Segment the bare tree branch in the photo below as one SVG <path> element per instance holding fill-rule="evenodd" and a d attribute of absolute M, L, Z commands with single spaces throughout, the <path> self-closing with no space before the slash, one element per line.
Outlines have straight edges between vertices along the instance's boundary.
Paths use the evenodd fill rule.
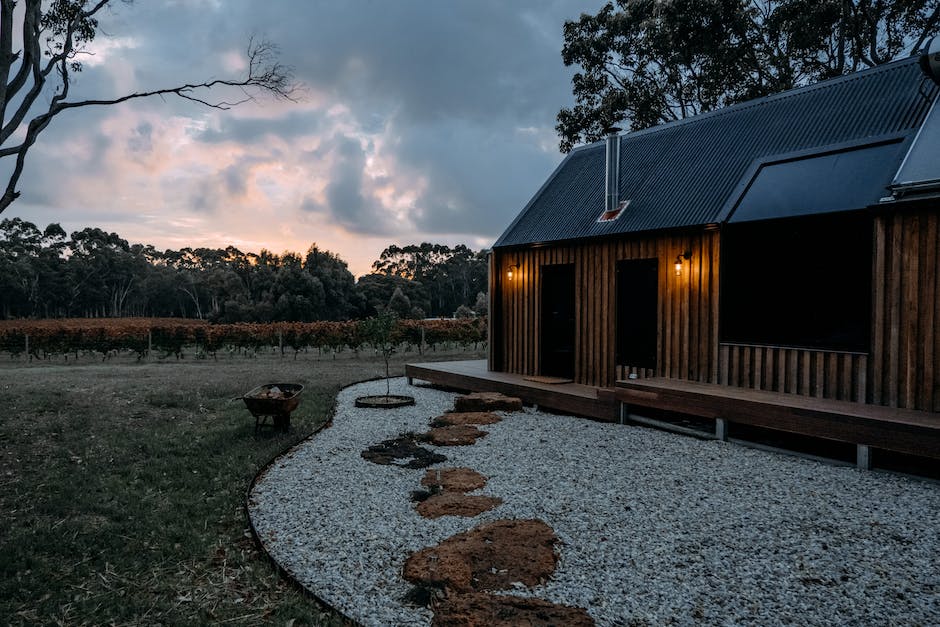
<path fill-rule="evenodd" d="M 4 192 L 0 198 L 0 213 L 20 196 L 16 189 L 28 152 L 56 115 L 69 109 L 94 106 L 107 106 L 142 98 L 171 95 L 219 110 L 227 110 L 255 99 L 257 94 L 266 94 L 280 100 L 296 101 L 299 89 L 294 80 L 292 70 L 278 61 L 278 49 L 276 45 L 263 39 L 250 38 L 246 50 L 248 65 L 246 75 L 241 78 L 224 78 L 132 93 L 113 98 L 68 101 L 72 71 L 81 71 L 81 63 L 75 57 L 89 52 L 83 47 L 93 39 L 98 30 L 97 14 L 110 4 L 112 0 L 53 0 L 44 13 L 41 7 L 41 0 L 26 0 L 22 29 L 24 48 L 21 55 L 12 51 L 13 13 L 15 0 L 0 0 L 0 159 L 15 157 L 15 162 Z M 26 122 L 27 116 L 52 77 L 53 70 L 57 75 L 57 86 L 46 110 Z M 216 89 L 237 89 L 241 96 L 235 99 L 212 99 L 209 94 Z M 7 106 L 18 92 L 28 84 L 28 89 L 10 117 L 6 116 Z M 4 146 L 14 134 L 23 129 L 25 123 L 26 131 L 21 142 L 13 146 Z M 41 40 L 45 35 L 47 63 L 42 64 Z M 20 64 L 13 79 L 9 80 L 11 70 L 16 62 Z"/>

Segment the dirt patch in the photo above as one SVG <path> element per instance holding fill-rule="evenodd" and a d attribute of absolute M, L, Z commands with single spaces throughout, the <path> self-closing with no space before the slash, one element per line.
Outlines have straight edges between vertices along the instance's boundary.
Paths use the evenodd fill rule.
<path fill-rule="evenodd" d="M 419 503 L 416 508 L 419 514 L 426 518 L 434 519 L 445 516 L 455 516 L 474 517 L 503 503 L 501 498 L 474 495 L 452 492 L 444 492 L 430 496 Z"/>
<path fill-rule="evenodd" d="M 521 411 L 523 408 L 521 399 L 504 395 L 500 393 L 486 392 L 479 392 L 456 397 L 455 400 L 455 411 L 460 412 L 517 411 Z"/>
<path fill-rule="evenodd" d="M 541 520 L 502 520 L 476 527 L 467 532 L 454 535 L 434 547 L 429 547 L 411 554 L 404 564 L 403 577 L 410 582 L 429 587 L 439 587 L 448 592 L 461 593 L 511 589 L 516 581 L 528 587 L 536 585 L 547 579 L 554 571 L 557 559 L 554 549 L 557 538 L 551 528 Z"/>
<path fill-rule="evenodd" d="M 433 469 L 427 471 L 421 481 L 421 485 L 441 491 L 465 493 L 483 488 L 486 484 L 486 477 L 469 468 L 457 467 L 459 468 Z"/>
<path fill-rule="evenodd" d="M 428 441 L 437 446 L 457 446 L 474 444 L 476 440 L 486 435 L 486 432 L 479 429 L 471 425 L 452 425 L 454 426 L 436 427 L 431 429 L 426 435 Z"/>
<path fill-rule="evenodd" d="M 475 593 L 454 596 L 434 605 L 434 617 L 432 625 L 436 627 L 474 627 L 478 626 L 497 627 L 536 626 L 563 625 L 567 627 L 585 627 L 594 625 L 594 621 L 583 608 L 555 604 L 539 599 Z"/>
<path fill-rule="evenodd" d="M 394 465 L 406 468 L 415 469 L 425 468 L 436 463 L 446 461 L 446 456 L 435 453 L 430 450 L 417 445 L 414 436 L 406 435 L 397 438 L 384 441 L 377 445 L 373 445 L 360 454 L 363 458 L 374 463 L 386 465 Z M 403 463 L 398 460 L 408 460 Z"/>
<path fill-rule="evenodd" d="M 471 424 L 476 425 L 480 425 L 493 424 L 501 421 L 500 417 L 494 413 L 488 412 L 453 412 L 442 415 L 434 419 L 431 423 L 431 427 L 436 427 Z"/>

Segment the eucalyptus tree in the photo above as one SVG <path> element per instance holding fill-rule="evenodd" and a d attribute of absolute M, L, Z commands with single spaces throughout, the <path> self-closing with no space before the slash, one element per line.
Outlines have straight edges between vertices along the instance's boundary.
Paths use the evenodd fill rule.
<path fill-rule="evenodd" d="M 607 128 L 620 124 L 637 130 L 884 63 L 918 51 L 940 28 L 940 2 L 929 0 L 618 0 L 606 4 L 597 14 L 586 14 L 564 24 L 563 63 L 579 68 L 571 80 L 576 106 L 559 110 L 556 127 L 562 152 L 568 152 L 575 144 L 600 139 Z"/>

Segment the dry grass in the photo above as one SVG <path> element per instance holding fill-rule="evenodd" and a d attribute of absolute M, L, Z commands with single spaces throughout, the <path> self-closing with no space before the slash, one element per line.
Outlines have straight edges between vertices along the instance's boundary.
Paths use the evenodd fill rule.
<path fill-rule="evenodd" d="M 27 364 L 24 359 L 0 361 L 0 511 L 4 511 L 0 542 L 0 622 L 16 624 L 261 624 L 325 625 L 342 624 L 341 618 L 306 598 L 278 576 L 251 541 L 244 509 L 244 494 L 253 476 L 271 457 L 304 438 L 329 417 L 337 391 L 347 384 L 385 374 L 382 357 L 307 357 L 224 358 L 216 362 L 189 359 L 137 364 L 133 358 Z M 260 384 L 281 381 L 306 385 L 300 408 L 292 415 L 292 433 L 254 436 L 254 422 L 240 401 L 230 400 Z M 395 357 L 392 374 L 401 374 L 404 361 L 481 357 L 476 353 L 459 352 Z"/>

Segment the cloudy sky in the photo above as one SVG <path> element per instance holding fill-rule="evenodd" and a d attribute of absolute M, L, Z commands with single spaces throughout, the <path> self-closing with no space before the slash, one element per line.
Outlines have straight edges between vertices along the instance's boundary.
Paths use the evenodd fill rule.
<path fill-rule="evenodd" d="M 57 221 L 68 231 L 96 225 L 131 240 L 168 248 L 234 245 L 245 251 L 305 251 L 313 242 L 344 257 L 356 275 L 364 274 L 386 245 L 431 242 L 489 247 L 562 158 L 553 128 L 558 108 L 571 105 L 570 75 L 560 58 L 563 21 L 600 8 L 604 0 L 304 0 L 155 0 L 117 5 L 101 17 L 101 31 L 74 86 L 73 98 L 110 97 L 133 91 L 240 75 L 245 69 L 244 51 L 250 35 L 262 36 L 279 44 L 281 61 L 293 67 L 304 89 L 299 103 L 260 101 L 225 112 L 178 100 L 139 100 L 113 107 L 72 110 L 57 117 L 30 154 L 20 188 L 23 194 L 1 217 L 21 217 L 41 226 Z"/>

